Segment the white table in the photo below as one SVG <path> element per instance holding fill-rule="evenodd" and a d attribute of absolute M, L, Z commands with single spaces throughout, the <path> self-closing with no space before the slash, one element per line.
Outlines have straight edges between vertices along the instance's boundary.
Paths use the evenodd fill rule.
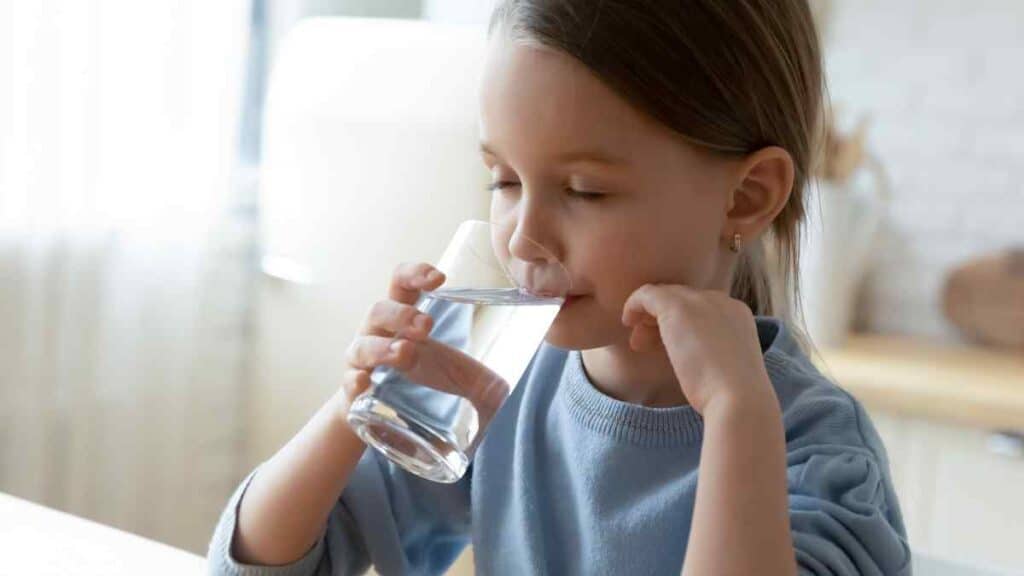
<path fill-rule="evenodd" d="M 206 572 L 205 559 L 194 554 L 117 529 L 5 494 L 0 492 L 0 576 L 73 575 L 177 575 L 202 574 Z"/>

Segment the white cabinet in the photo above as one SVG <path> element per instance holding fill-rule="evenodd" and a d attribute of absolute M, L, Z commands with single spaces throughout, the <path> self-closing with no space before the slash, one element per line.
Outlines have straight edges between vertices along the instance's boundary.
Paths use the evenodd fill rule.
<path fill-rule="evenodd" d="M 1024 574 L 1024 457 L 1015 450 L 1014 442 L 1022 441 L 1020 437 L 993 438 L 993 432 L 978 428 L 950 425 L 870 409 L 870 415 L 886 445 L 895 484 L 905 518 L 911 545 L 916 549 L 940 556 Z"/>
<path fill-rule="evenodd" d="M 885 442 L 912 549 L 981 566 L 989 566 L 1024 575 L 1024 368 L 1024 355 L 1011 351 L 961 344 L 936 343 L 910 336 L 875 334 L 853 334 L 838 348 L 825 349 L 813 359 L 821 371 L 860 400 L 866 407 Z M 1001 428 L 1016 431 L 1001 438 L 992 435 Z"/>

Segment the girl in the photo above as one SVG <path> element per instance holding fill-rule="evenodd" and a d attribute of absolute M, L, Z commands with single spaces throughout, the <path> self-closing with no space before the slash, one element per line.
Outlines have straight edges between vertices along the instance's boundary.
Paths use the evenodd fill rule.
<path fill-rule="evenodd" d="M 564 305 L 523 378 L 494 419 L 467 475 L 456 484 L 435 484 L 404 472 L 361 443 L 344 422 L 348 403 L 369 384 L 368 372 L 381 363 L 409 369 L 433 322 L 413 307 L 421 291 L 440 287 L 444 276 L 426 264 L 400 266 L 394 275 L 388 299 L 373 307 L 348 356 L 351 368 L 341 389 L 286 446 L 247 477 L 229 501 L 211 541 L 208 560 L 217 574 L 350 574 L 374 565 L 381 574 L 442 574 L 470 540 L 480 574 L 910 574 L 910 555 L 883 445 L 860 405 L 814 369 L 785 304 L 772 299 L 773 287 L 794 300 L 798 239 L 822 109 L 822 72 L 817 37 L 806 0 L 506 0 L 494 12 L 481 95 L 480 135 L 483 160 L 494 175 L 491 220 L 506 224 L 498 255 L 542 266 L 557 258 L 570 272 L 575 295 Z M 764 251 L 770 241 L 782 257 L 780 274 L 769 275 Z M 386 346 L 401 331 L 395 353 Z"/>

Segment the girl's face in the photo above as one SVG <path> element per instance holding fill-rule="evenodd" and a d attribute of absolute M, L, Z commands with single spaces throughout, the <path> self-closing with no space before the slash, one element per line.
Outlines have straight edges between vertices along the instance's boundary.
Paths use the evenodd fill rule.
<path fill-rule="evenodd" d="M 674 283 L 705 289 L 728 290 L 732 263 L 724 237 L 730 191 L 736 186 L 736 161 L 717 157 L 688 144 L 677 134 L 632 107 L 578 61 L 562 52 L 509 40 L 496 33 L 490 43 L 481 90 L 480 134 L 483 159 L 499 189 L 492 192 L 491 211 L 497 255 L 507 264 L 513 257 L 538 268 L 565 266 L 577 297 L 567 301 L 548 333 L 546 341 L 561 348 L 582 350 L 618 344 L 628 346 L 629 331 L 621 322 L 622 306 L 633 291 L 646 283 Z"/>

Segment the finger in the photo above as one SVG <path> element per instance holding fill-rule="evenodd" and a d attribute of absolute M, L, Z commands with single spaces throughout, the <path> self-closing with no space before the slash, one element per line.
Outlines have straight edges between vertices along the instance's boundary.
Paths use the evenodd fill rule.
<path fill-rule="evenodd" d="M 422 312 L 414 306 L 391 300 L 382 300 L 374 304 L 368 313 L 359 334 L 367 335 L 396 337 L 397 336 L 417 340 L 422 340 L 428 337 L 433 327 L 434 320 L 429 314 Z"/>
<path fill-rule="evenodd" d="M 434 290 L 442 284 L 445 278 L 444 274 L 428 263 L 402 263 L 394 270 L 388 291 L 390 300 L 412 305 L 416 303 L 419 298 L 421 290 Z"/>
<path fill-rule="evenodd" d="M 371 383 L 370 373 L 364 370 L 350 369 L 343 375 L 341 386 L 345 395 L 350 401 L 354 400 L 368 389 Z"/>
<path fill-rule="evenodd" d="M 663 347 L 662 339 L 657 325 L 651 326 L 643 323 L 633 328 L 630 339 L 630 347 L 636 351 L 648 351 L 657 349 Z"/>
<path fill-rule="evenodd" d="M 634 291 L 627 299 L 623 307 L 622 320 L 623 324 L 631 327 L 643 322 L 648 323 L 653 320 L 655 324 L 660 310 L 660 286 L 653 284 L 645 284 Z"/>
<path fill-rule="evenodd" d="M 495 411 L 511 389 L 507 382 L 502 377 L 487 366 L 461 350 L 435 340 L 428 340 L 422 343 L 413 343 L 416 347 L 416 359 L 409 368 L 403 371 L 410 379 L 420 384 L 445 392 L 469 399 L 481 414 Z"/>
<path fill-rule="evenodd" d="M 356 369 L 371 371 L 379 365 L 387 365 L 405 372 L 415 365 L 418 354 L 417 343 L 409 340 L 375 336 L 360 336 L 353 340 L 346 352 L 346 360 L 349 366 Z"/>

